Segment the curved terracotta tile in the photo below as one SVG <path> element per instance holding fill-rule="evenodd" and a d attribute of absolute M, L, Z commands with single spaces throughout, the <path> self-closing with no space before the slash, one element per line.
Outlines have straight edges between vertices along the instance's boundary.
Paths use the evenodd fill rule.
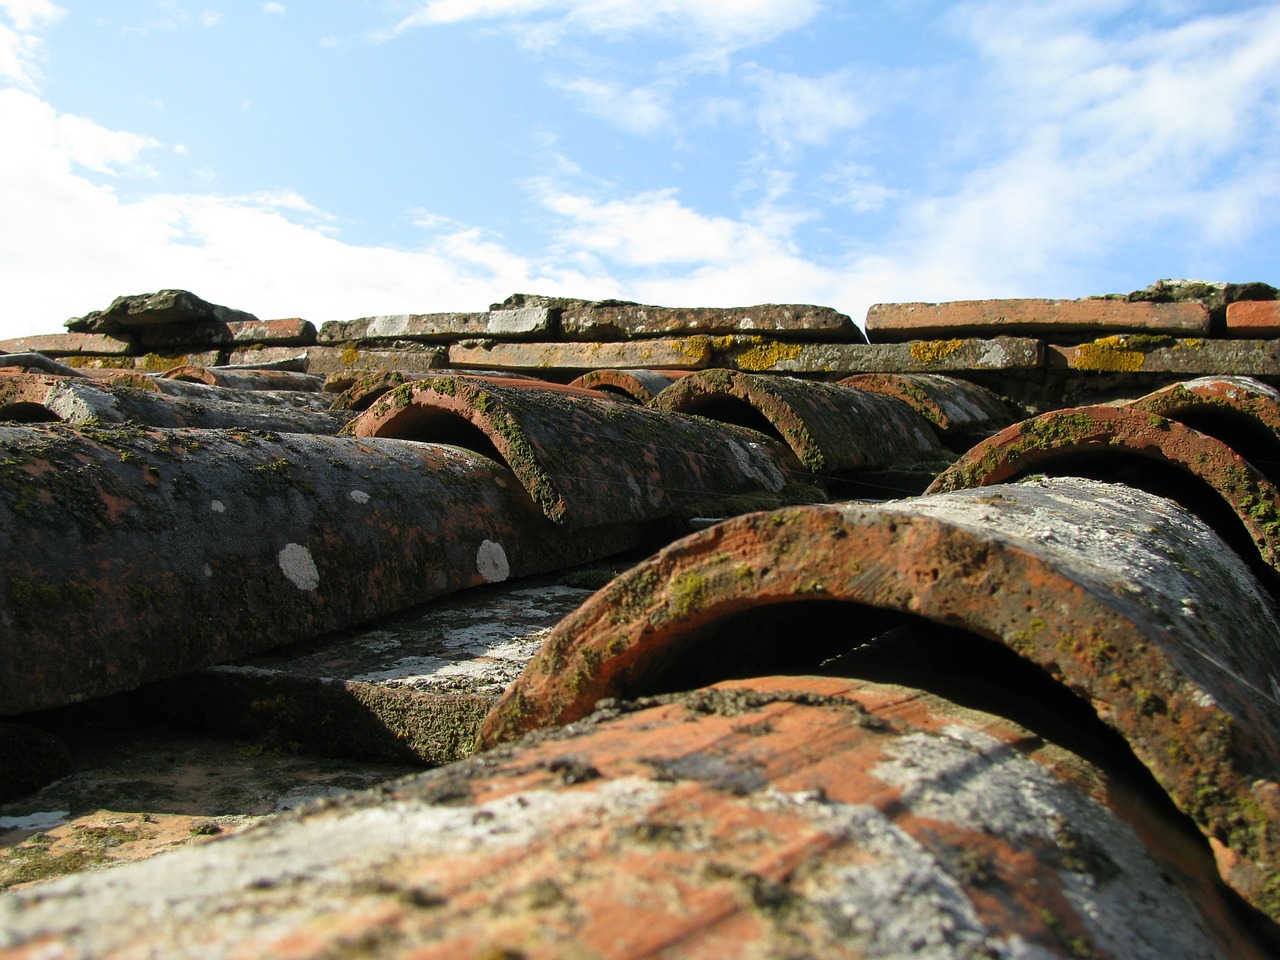
<path fill-rule="evenodd" d="M 907 688 L 814 677 L 776 677 L 719 686 L 604 713 L 553 736 L 325 804 L 227 839 L 99 873 L 59 880 L 0 899 L 0 947 L 59 956 L 199 955 L 213 958 L 329 955 L 367 948 L 384 957 L 809 957 L 892 956 L 1123 957 L 1127 960 L 1261 960 L 1267 949 L 1251 938 L 1216 885 L 1211 858 L 1181 820 L 1129 785 L 999 718 L 957 707 Z"/>
<path fill-rule="evenodd" d="M 1128 405 L 1130 409 L 1147 411 L 1182 423 L 1225 442 L 1243 455 L 1274 484 L 1280 481 L 1280 390 L 1249 377 L 1206 377 L 1170 385 L 1139 398 Z"/>
<path fill-rule="evenodd" d="M 230 370 L 222 368 L 187 364 L 171 368 L 162 375 L 162 379 L 193 382 L 239 390 L 262 390 L 312 392 L 320 390 L 324 380 L 322 376 L 285 370 L 262 369 L 258 370 Z"/>
<path fill-rule="evenodd" d="M 304 434 L 338 434 L 350 417 L 329 411 L 322 397 L 307 393 L 296 403 L 278 394 L 261 391 L 235 391 L 176 381 L 166 382 L 130 374 L 101 379 L 76 379 L 38 374 L 25 374 L 0 378 L 0 419 L 49 422 L 60 421 L 75 425 L 95 423 L 165 428 L 222 428 Z"/>
<path fill-rule="evenodd" d="M 965 380 L 938 374 L 901 374 L 873 373 L 853 376 L 838 381 L 836 385 L 890 396 L 905 403 L 931 423 L 949 443 L 962 442 L 966 447 L 1024 417 L 1012 404 L 986 388 Z"/>
<path fill-rule="evenodd" d="M 399 441 L 233 431 L 149 431 L 134 427 L 75 430 L 59 425 L 47 428 L 0 426 L 0 536 L 8 546 L 0 560 L 0 623 L 15 640 L 0 658 L 0 715 L 16 714 L 98 696 L 360 623 L 466 587 L 562 568 L 636 545 L 638 532 L 621 522 L 601 524 L 585 535 L 557 527 L 536 510 L 510 472 L 486 458 L 458 449 Z"/>
<path fill-rule="evenodd" d="M 688 375 L 689 371 L 674 370 L 620 369 L 603 369 L 588 372 L 576 378 L 570 384 L 631 399 L 639 403 L 647 403 L 676 381 Z"/>
<path fill-rule="evenodd" d="M 1214 845 L 1227 881 L 1273 917 L 1280 916 L 1280 785 L 1280 628 L 1257 581 L 1209 529 L 1171 501 L 1119 486 L 1079 479 L 980 488 L 875 507 L 847 505 L 800 507 L 740 517 L 679 541 L 608 585 L 560 624 L 484 723 L 481 742 L 492 745 L 523 732 L 580 718 L 602 698 L 635 696 L 714 676 L 815 669 L 817 663 L 855 645 L 887 613 L 922 617 L 1002 644 L 1090 702 L 1098 716 L 1121 735 L 1182 810 L 1192 816 Z M 771 631 L 752 612 L 808 600 L 840 601 L 850 612 L 820 634 L 786 622 L 784 606 Z"/>
<path fill-rule="evenodd" d="M 696 372 L 671 385 L 652 401 L 657 408 L 751 426 L 770 432 L 787 443 L 803 465 L 813 472 L 830 474 L 941 462 L 950 459 L 924 418 L 896 399 L 819 382 L 717 369 Z"/>
<path fill-rule="evenodd" d="M 1018 423 L 975 446 L 935 479 L 929 494 L 983 486 L 1033 474 L 1083 475 L 1118 480 L 1174 498 L 1207 521 L 1248 560 L 1271 572 L 1280 571 L 1280 493 L 1261 471 L 1220 440 L 1154 413 L 1106 406 L 1092 406 L 1055 411 Z"/>
<path fill-rule="evenodd" d="M 605 398 L 594 391 L 562 385 L 540 385 L 538 389 L 523 389 L 520 385 L 457 377 L 410 382 L 386 394 L 350 425 L 349 431 L 359 436 L 383 436 L 462 445 L 506 462 L 548 518 L 574 528 L 621 521 L 647 521 L 710 510 L 712 516 L 747 508 L 826 498 L 793 467 L 788 451 L 769 438 L 748 429 L 721 425 Z"/>

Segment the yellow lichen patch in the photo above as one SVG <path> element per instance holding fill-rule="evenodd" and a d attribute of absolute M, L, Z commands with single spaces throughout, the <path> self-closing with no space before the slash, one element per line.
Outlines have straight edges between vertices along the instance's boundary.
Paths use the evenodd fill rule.
<path fill-rule="evenodd" d="M 1176 341 L 1166 337 L 1114 335 L 1077 346 L 1074 351 L 1073 365 L 1075 369 L 1102 372 L 1136 372 L 1141 370 L 1144 364 L 1147 350 L 1176 345 Z"/>
<path fill-rule="evenodd" d="M 342 364 L 346 367 L 351 367 L 358 363 L 360 358 L 359 350 L 354 346 L 346 346 L 342 351 L 340 359 Z"/>
<path fill-rule="evenodd" d="M 740 370 L 755 372 L 774 369 L 781 362 L 795 359 L 803 351 L 800 344 L 764 341 L 743 350 L 736 357 L 736 364 Z"/>
<path fill-rule="evenodd" d="M 147 353 L 136 366 L 140 369 L 151 372 L 164 372 L 178 366 L 188 365 L 189 361 L 188 355 L 166 356 L 155 353 Z"/>
<path fill-rule="evenodd" d="M 710 360 L 711 345 L 710 338 L 703 336 L 694 336 L 673 341 L 675 348 L 681 356 L 693 364 L 701 365 L 706 363 Z"/>
<path fill-rule="evenodd" d="M 918 362 L 926 364 L 936 362 L 948 358 L 962 347 L 965 342 L 961 339 L 952 339 L 948 340 L 916 341 L 910 343 L 909 347 L 912 357 Z"/>

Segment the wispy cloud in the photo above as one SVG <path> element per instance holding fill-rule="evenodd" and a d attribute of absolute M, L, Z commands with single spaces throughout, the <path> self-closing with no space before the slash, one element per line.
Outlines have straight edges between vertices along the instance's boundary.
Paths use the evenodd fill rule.
<path fill-rule="evenodd" d="M 819 0 L 431 0 L 395 26 L 394 34 L 414 28 L 473 20 L 510 20 L 531 22 L 545 29 L 612 35 L 640 33 L 673 35 L 695 45 L 709 41 L 717 45 L 737 47 L 763 42 L 808 23 L 821 7 Z"/>
<path fill-rule="evenodd" d="M 282 3 L 276 2 L 268 2 L 263 4 L 262 8 L 262 12 L 269 15 L 283 16 L 287 13 L 286 8 Z"/>
<path fill-rule="evenodd" d="M 65 10 L 48 0 L 0 0 L 0 10 L 11 23 L 0 23 L 0 80 L 6 80 L 24 89 L 35 89 L 39 76 L 37 65 L 41 43 L 39 29 L 51 25 L 65 15 Z"/>
<path fill-rule="evenodd" d="M 571 95 L 589 113 L 625 131 L 640 134 L 651 134 L 667 126 L 670 120 L 669 105 L 674 86 L 666 82 L 632 89 L 619 84 L 586 77 L 579 78 L 554 80 L 553 85 Z"/>
<path fill-rule="evenodd" d="M 209 28 L 215 27 L 224 23 L 225 17 L 221 11 L 211 9 L 206 9 L 200 14 L 199 21 L 202 27 Z"/>
<path fill-rule="evenodd" d="M 762 132 L 773 143 L 785 149 L 825 144 L 836 133 L 858 127 L 871 115 L 871 103 L 857 88 L 852 70 L 843 70 L 817 77 L 775 71 L 753 66 L 747 70 L 748 81 L 758 92 L 757 121 Z"/>

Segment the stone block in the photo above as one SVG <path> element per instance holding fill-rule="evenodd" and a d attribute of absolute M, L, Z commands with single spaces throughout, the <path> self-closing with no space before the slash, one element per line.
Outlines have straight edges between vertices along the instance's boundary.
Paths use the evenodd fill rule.
<path fill-rule="evenodd" d="M 185 290 L 166 289 L 154 293 L 117 297 L 106 310 L 92 312 L 82 317 L 69 319 L 64 326 L 70 331 L 108 333 L 177 324 L 203 324 L 258 320 L 253 314 L 208 302 Z"/>
<path fill-rule="evenodd" d="M 1089 372 L 1114 373 L 1169 374 L 1189 377 L 1223 375 L 1258 376 L 1280 376 L 1280 342 L 1271 340 L 1215 340 L 1144 335 L 1116 335 L 1073 346 L 1048 346 L 1046 356 L 1049 366 Z"/>
<path fill-rule="evenodd" d="M 796 304 L 765 304 L 745 307 L 713 308 L 664 307 L 610 300 L 595 302 L 565 300 L 560 319 L 563 336 L 573 340 L 625 340 L 641 338 L 696 335 L 726 335 L 744 332 L 781 335 L 806 340 L 865 342 L 865 336 L 851 318 L 828 307 Z"/>
<path fill-rule="evenodd" d="M 553 369 L 581 370 L 647 368 L 699 369 L 708 366 L 711 360 L 711 339 L 702 335 L 685 338 L 670 338 L 628 342 L 558 343 L 505 343 L 489 340 L 460 342 L 449 347 L 448 362 L 451 367 L 534 370 Z"/>
<path fill-rule="evenodd" d="M 1043 345 L 1038 339 L 999 337 L 989 339 L 953 339 L 891 344 L 809 344 L 771 340 L 758 337 L 732 337 L 714 340 L 714 356 L 711 365 L 752 372 L 804 373 L 946 373 L 1034 369 L 1043 365 Z"/>
<path fill-rule="evenodd" d="M 303 347 L 259 347 L 236 350 L 229 355 L 228 365 L 245 366 L 303 358 L 306 373 L 323 375 L 382 370 L 427 371 L 443 366 L 445 351 L 443 347 L 430 347 L 419 344 L 407 344 L 402 348 L 395 349 L 367 348 L 356 345 L 342 347 L 318 345 Z"/>
<path fill-rule="evenodd" d="M 336 344 L 366 340 L 405 340 L 450 341 L 466 338 L 489 337 L 527 338 L 542 335 L 553 335 L 553 312 L 545 307 L 531 306 L 476 313 L 447 313 L 375 316 L 347 321 L 332 321 L 322 324 L 318 337 L 319 342 Z"/>

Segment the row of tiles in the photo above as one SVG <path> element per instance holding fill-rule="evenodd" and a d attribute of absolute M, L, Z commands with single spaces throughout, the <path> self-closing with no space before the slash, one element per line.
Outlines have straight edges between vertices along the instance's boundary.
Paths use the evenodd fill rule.
<path fill-rule="evenodd" d="M 1158 512 L 1175 510 L 1161 501 L 1128 505 L 1131 510 L 1156 510 L 1156 515 L 1136 514 L 1120 560 L 1134 555 L 1135 544 L 1149 543 L 1146 560 L 1129 569 L 1107 571 L 1105 562 L 1093 560 L 1099 570 L 1062 573 L 1066 560 L 1082 554 L 1080 543 L 1054 543 L 1093 512 L 1106 491 L 1090 490 L 1069 495 L 1070 508 L 1013 529 L 992 530 L 992 517 L 986 515 L 968 543 L 939 542 L 931 536 L 922 537 L 914 549 L 905 549 L 895 532 L 879 547 L 865 536 L 866 518 L 856 518 L 841 535 L 835 508 L 810 507 L 795 514 L 774 514 L 734 521 L 753 532 L 743 538 L 751 549 L 740 551 L 741 561 L 729 567 L 721 558 L 734 552 L 719 549 L 732 526 L 721 525 L 676 547 L 618 581 L 603 594 L 598 617 L 614 626 L 634 617 L 641 637 L 662 636 L 661 625 L 682 624 L 686 637 L 697 637 L 715 617 L 708 619 L 708 609 L 733 612 L 799 597 L 869 604 L 879 609 L 897 608 L 948 622 L 966 616 L 966 598 L 971 606 L 992 593 L 985 562 L 995 563 L 993 545 L 1017 534 L 1030 543 L 1043 543 L 1052 561 L 1043 569 L 1020 568 L 994 592 L 1013 593 L 1010 583 L 1040 584 L 1044 591 L 1020 607 L 1011 602 L 1004 611 L 1007 622 L 974 624 L 973 631 L 990 639 L 997 628 L 1010 649 L 1054 672 L 1062 667 L 1064 637 L 1082 638 L 1076 661 L 1099 671 L 1102 679 L 1089 686 L 1090 673 L 1073 674 L 1071 665 L 1060 671 L 1062 682 L 1078 692 L 1085 691 L 1105 720 L 1117 728 L 1180 805 L 1211 839 L 1223 870 L 1236 889 L 1270 912 L 1265 892 L 1272 876 L 1269 827 L 1274 796 L 1275 753 L 1270 739 L 1277 729 L 1269 704 L 1274 704 L 1274 649 L 1267 601 L 1249 600 L 1250 574 L 1234 568 L 1212 576 L 1214 558 L 1233 556 L 1215 540 L 1192 555 L 1188 546 L 1206 533 L 1179 512 L 1177 522 L 1165 521 L 1161 538 Z M 1231 472 L 1254 468 L 1252 461 L 1266 461 L 1255 441 L 1266 434 L 1268 412 L 1277 400 L 1256 384 L 1218 383 L 1181 386 L 1180 404 L 1149 396 L 1141 411 L 1092 410 L 1063 412 L 1016 426 L 965 457 L 950 476 L 961 476 L 975 463 L 1002 461 L 1015 472 L 1044 472 L 1045 466 L 1079 464 L 1082 451 L 1095 459 L 1132 462 L 1138 456 L 1161 472 L 1190 474 L 1214 490 L 1219 502 L 1228 503 L 1230 493 L 1238 494 L 1233 515 L 1236 523 L 1267 504 L 1265 479 Z M 559 679 L 558 698 L 587 689 L 600 696 L 599 677 L 625 677 L 640 664 L 644 683 L 671 664 L 670 655 L 650 650 L 637 657 L 612 641 L 600 652 L 585 644 L 579 616 L 562 632 L 574 639 L 547 645 L 550 669 L 532 667 L 508 696 L 507 705 L 493 715 L 499 728 L 513 716 L 538 715 L 529 706 L 534 678 L 551 674 Z M 446 382 L 406 384 L 374 401 L 367 412 L 370 422 L 418 407 L 426 409 L 428 422 L 438 409 L 455 409 L 438 398 L 448 397 L 484 415 L 490 425 L 490 442 L 497 446 L 496 436 L 536 438 L 523 419 L 515 431 L 509 422 L 521 405 L 505 392 L 492 383 L 452 384 L 437 391 Z M 93 491 L 109 516 L 114 511 L 136 535 L 147 527 L 146 517 L 129 515 L 129 505 L 121 505 L 122 488 L 108 489 L 105 470 L 85 457 L 80 436 L 71 445 L 80 449 L 59 471 L 30 470 L 31 462 L 20 465 L 29 477 L 46 471 L 88 482 L 88 486 L 50 486 L 46 496 L 38 489 L 15 493 L 15 512 L 26 517 L 28 531 L 42 529 L 58 510 L 68 511 L 93 505 L 83 494 Z M 67 581 L 61 584 L 18 578 L 11 582 L 10 599 L 18 599 L 30 626 L 39 621 L 38 612 L 76 605 L 96 607 L 111 577 L 94 582 Z M 1236 424 L 1236 445 L 1250 454 L 1250 461 L 1241 461 L 1222 439 L 1214 440 L 1236 459 L 1219 471 L 1219 488 L 1214 488 L 1205 441 L 1214 439 L 1209 433 L 1187 430 L 1185 435 L 1169 417 L 1194 410 L 1202 418 L 1201 425 Z M 304 484 L 289 483 L 293 463 L 285 456 L 237 466 L 229 450 L 219 450 L 219 461 L 231 460 L 228 472 L 248 481 L 258 473 L 286 483 L 294 506 L 314 490 L 315 471 L 308 464 Z M 300 592 L 315 591 L 323 578 L 309 548 L 293 540 L 274 556 L 274 566 Z M 864 596 L 865 585 L 840 595 L 830 578 L 857 572 L 879 557 L 898 557 L 904 567 L 896 581 L 878 572 L 869 582 L 890 584 L 888 594 Z M 1082 597 L 1092 591 L 1109 590 L 1121 599 L 1086 612 L 1081 622 L 1067 625 L 1050 622 L 1045 612 L 1080 604 L 1066 602 L 1073 582 Z M 499 580 L 512 574 L 509 559 L 499 540 L 485 539 L 473 560 L 483 579 Z M 1004 515 L 1006 498 L 1018 507 L 1030 487 L 978 491 L 969 502 L 969 508 Z M 1147 656 L 1152 645 L 1168 648 L 1171 626 L 1185 621 L 1195 627 L 1181 646 L 1175 643 L 1170 662 L 1187 673 L 1177 674 L 1167 661 L 1130 662 L 1130 651 Z M 156 436 L 154 431 L 139 431 L 122 446 L 118 432 L 107 438 L 117 462 L 138 468 L 149 444 L 128 445 Z M 127 575 L 113 582 L 139 585 L 142 589 L 128 591 L 136 609 L 145 608 L 153 601 L 174 610 L 163 598 L 146 592 L 154 582 L 115 568 Z M 782 577 L 777 593 L 754 580 L 782 567 L 789 556 L 802 565 L 790 578 Z M 152 467 L 156 487 L 195 486 L 207 491 L 206 477 L 187 471 L 177 471 L 193 482 L 179 483 Z M 854 555 L 831 567 L 821 565 L 836 543 L 862 544 Z M 1138 585 L 1136 596 L 1163 598 L 1150 610 L 1133 614 L 1133 599 L 1116 585 Z M 933 497 L 913 502 L 898 513 L 910 517 L 940 508 L 947 498 Z M 1223 637 L 1222 630 L 1235 619 L 1261 632 L 1263 639 Z M 227 439 L 221 435 L 184 433 L 190 456 L 199 452 L 202 443 Z M 155 540 L 135 535 L 132 552 L 156 561 Z M 580 397 L 575 391 L 541 391 L 537 395 L 552 395 L 571 405 L 600 400 Z M 1268 558 L 1259 540 L 1235 537 L 1237 548 L 1244 542 L 1265 568 Z M 80 531 L 86 545 L 102 538 L 110 526 L 91 524 Z M 1107 515 L 1096 540 L 1105 541 L 1121 528 L 1116 516 Z M 1189 506 L 1216 523 L 1222 519 L 1201 501 L 1183 495 Z M 197 541 L 207 534 L 195 526 L 164 544 Z M 1198 595 L 1186 578 L 1169 580 L 1180 569 L 1209 588 Z M 950 585 L 947 592 L 936 587 L 939 602 L 935 610 L 925 598 L 934 583 Z M 209 511 L 220 516 L 228 512 L 227 502 L 202 501 Z M 1129 603 L 1128 626 L 1117 626 L 1116 607 Z M 665 566 L 675 554 L 688 557 L 686 568 L 678 570 Z M 795 543 L 783 535 L 795 525 L 808 531 Z M 48 446 L 57 431 L 12 427 L 44 436 Z M 418 464 L 408 472 L 440 472 L 440 466 Z M 380 467 L 364 462 L 362 479 L 369 480 Z M 151 534 L 167 525 L 167 519 L 152 516 Z M 1151 716 L 1168 720 L 1164 727 L 1149 732 Z M 545 522 L 554 504 L 548 497 L 540 501 Z M 618 689 L 631 695 L 646 690 L 643 683 Z M 370 493 L 358 487 L 345 491 L 346 498 L 358 503 L 357 492 Z M 357 585 L 376 593 L 381 586 L 371 579 Z M 1036 442 L 1010 445 L 1009 437 L 1032 437 Z M 297 437 L 262 439 L 263 443 L 293 443 Z M 953 558 L 954 568 L 942 570 L 938 557 Z M 953 480 L 940 482 L 939 487 L 965 487 L 966 483 Z M 1221 672 L 1204 671 L 1204 663 L 1226 665 Z M 247 501 L 263 500 L 262 491 L 250 491 Z M 1243 584 L 1244 594 L 1228 592 L 1230 584 Z M 100 656 L 110 661 L 119 651 L 107 648 Z M 479 484 L 501 486 L 496 474 Z M 1251 662 L 1237 662 L 1243 651 L 1251 651 Z M 232 483 L 224 481 L 213 489 L 231 491 Z M 560 662 L 582 650 L 581 661 Z M 740 623 L 724 636 L 738 635 L 744 629 Z M 706 660 L 680 655 L 678 662 Z M 1061 503 L 1065 494 L 1057 489 L 1052 495 Z M 1116 649 L 1122 650 L 1122 662 L 1114 662 Z M 326 592 L 335 580 L 325 574 Z M 1159 757 L 1172 758 L 1160 769 Z M 49 464 L 47 447 L 39 452 Z M 759 666 L 734 667 L 755 672 Z M 324 623 L 311 623 L 311 629 L 324 628 Z M 1210 711 L 1202 717 L 1192 707 Z M 610 408 L 632 409 L 618 403 Z M 1125 629 L 1134 635 L 1119 638 Z M 940 540 L 956 539 L 953 532 Z M 78 654 L 73 644 L 69 659 Z M 1153 411 L 1160 403 L 1163 415 Z M 1173 436 L 1162 444 L 1164 433 Z"/>
<path fill-rule="evenodd" d="M 0 428 L 1 524 L 13 546 L 0 614 L 29 641 L 0 668 L 0 714 L 13 715 L 85 699 L 350 626 L 468 587 L 552 571 L 672 539 L 696 520 L 870 492 L 938 492 L 976 487 L 1036 473 L 1068 473 L 1117 480 L 1172 498 L 1209 522 L 1271 588 L 1280 568 L 1280 497 L 1275 486 L 1280 446 L 1280 395 L 1256 382 L 1217 380 L 1174 385 L 1128 404 L 1057 411 L 1015 423 L 956 457 L 942 443 L 953 429 L 992 431 L 1009 407 L 957 380 L 880 378 L 856 388 L 716 371 L 679 378 L 644 408 L 579 388 L 470 378 L 426 378 L 381 393 L 337 436 L 252 429 L 156 429 L 128 421 L 109 428 L 91 415 L 79 427 L 18 425 Z M 12 390 L 43 393 L 42 410 L 76 410 L 48 397 L 73 393 L 84 410 L 107 409 L 82 398 L 100 390 L 118 416 L 122 400 L 152 400 L 155 410 L 182 409 L 183 398 L 134 390 L 105 391 L 93 382 L 17 375 Z M 290 407 L 311 424 L 333 425 L 333 414 Z M 170 630 L 173 609 L 184 611 L 185 640 L 175 643 Z M 5 409 L 23 411 L 35 401 L 12 400 Z"/>

